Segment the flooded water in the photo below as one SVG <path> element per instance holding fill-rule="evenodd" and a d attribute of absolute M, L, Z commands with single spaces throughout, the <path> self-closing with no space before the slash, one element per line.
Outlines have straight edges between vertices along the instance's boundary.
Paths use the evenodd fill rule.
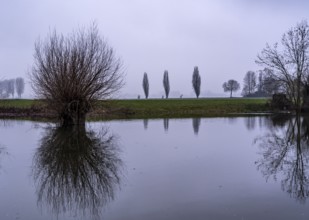
<path fill-rule="evenodd" d="M 80 219 L 137 220 L 238 219 L 309 219 L 309 205 L 307 199 L 309 195 L 309 118 L 272 117 L 261 117 L 173 119 L 96 122 L 87 123 L 86 128 L 57 128 L 52 124 L 27 121 L 0 121 L 0 220 L 24 219 L 28 220 L 55 219 L 63 220 Z"/>

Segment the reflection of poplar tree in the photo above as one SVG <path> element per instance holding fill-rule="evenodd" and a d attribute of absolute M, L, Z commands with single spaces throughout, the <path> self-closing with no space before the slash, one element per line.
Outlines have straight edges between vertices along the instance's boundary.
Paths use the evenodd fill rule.
<path fill-rule="evenodd" d="M 199 130 L 201 122 L 201 118 L 193 118 L 192 121 L 194 133 L 195 134 L 197 135 L 199 132 Z"/>
<path fill-rule="evenodd" d="M 246 117 L 245 120 L 246 126 L 248 130 L 253 130 L 255 128 L 256 124 L 256 118 L 254 117 Z"/>
<path fill-rule="evenodd" d="M 148 122 L 149 120 L 148 119 L 144 119 L 143 122 L 145 131 L 148 127 Z"/>
<path fill-rule="evenodd" d="M 164 130 L 167 131 L 168 131 L 169 125 L 169 119 L 168 118 L 164 118 L 163 120 L 164 126 Z"/>

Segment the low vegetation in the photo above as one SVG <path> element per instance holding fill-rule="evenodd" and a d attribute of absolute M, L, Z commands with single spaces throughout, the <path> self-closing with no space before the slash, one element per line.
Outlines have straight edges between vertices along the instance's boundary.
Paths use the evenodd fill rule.
<path fill-rule="evenodd" d="M 136 100 L 118 100 L 101 102 L 101 109 L 105 109 L 107 115 L 118 117 L 122 117 L 124 115 L 128 118 L 152 118 L 169 117 L 173 118 L 184 117 L 200 117 L 223 116 L 231 114 L 254 113 L 269 112 L 267 105 L 267 99 L 248 99 L 240 98 L 236 99 L 222 98 L 207 98 L 205 99 L 168 99 L 170 100 L 162 99 Z"/>
<path fill-rule="evenodd" d="M 4 99 L 0 100 L 0 107 L 1 109 L 16 108 L 22 108 L 20 109 L 30 108 L 35 105 L 38 106 L 42 104 L 41 101 L 37 100 L 27 99 Z"/>
<path fill-rule="evenodd" d="M 267 105 L 268 99 L 262 98 L 203 98 L 199 99 L 170 99 L 116 100 L 105 100 L 97 101 L 95 110 L 91 112 L 89 118 L 110 119 L 153 118 L 168 118 L 191 117 L 204 117 L 227 116 L 233 114 L 262 113 L 270 112 L 269 106 Z M 44 102 L 36 100 L 0 100 L 0 116 L 4 117 L 8 116 L 15 117 L 23 116 L 36 117 L 50 117 L 53 115 L 44 104 Z M 22 114 L 26 112 L 28 114 Z"/>

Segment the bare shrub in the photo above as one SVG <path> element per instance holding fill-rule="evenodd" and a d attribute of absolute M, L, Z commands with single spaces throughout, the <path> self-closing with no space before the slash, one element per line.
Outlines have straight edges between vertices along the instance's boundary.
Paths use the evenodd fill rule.
<path fill-rule="evenodd" d="M 43 99 L 49 104 L 49 107 L 57 113 L 62 125 L 79 124 L 83 124 L 87 113 L 91 110 L 95 101 L 99 99 L 108 98 L 121 88 L 123 83 L 122 61 L 116 57 L 113 50 L 99 34 L 95 24 L 88 29 L 79 29 L 66 36 L 59 34 L 54 30 L 44 41 L 38 40 L 35 44 L 34 62 L 32 70 L 30 74 L 32 86 L 38 98 Z"/>

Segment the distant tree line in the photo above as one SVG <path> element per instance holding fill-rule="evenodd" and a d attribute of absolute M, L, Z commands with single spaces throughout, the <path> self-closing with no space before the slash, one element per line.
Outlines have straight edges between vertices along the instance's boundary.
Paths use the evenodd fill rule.
<path fill-rule="evenodd" d="M 245 97 L 269 97 L 276 93 L 282 92 L 283 91 L 282 86 L 273 76 L 273 70 L 269 69 L 270 68 L 266 68 L 263 70 L 258 71 L 258 75 L 253 71 L 248 71 L 245 75 L 243 82 L 242 96 Z M 230 92 L 230 97 L 232 97 L 232 94 L 240 89 L 240 85 L 236 80 L 232 79 L 231 79 L 226 82 L 224 82 L 222 86 L 224 90 L 224 92 Z"/>
<path fill-rule="evenodd" d="M 24 79 L 21 77 L 19 77 L 15 79 L 11 79 L 1 80 L 0 83 L 0 98 L 10 98 L 10 97 L 14 98 L 15 96 L 15 91 L 17 94 L 18 98 L 21 98 L 21 96 L 24 92 L 25 86 Z"/>
<path fill-rule="evenodd" d="M 248 71 L 245 76 L 244 79 L 244 84 L 242 92 L 243 97 L 269 97 L 276 93 L 280 92 L 283 90 L 282 89 L 279 82 L 273 77 L 273 70 L 266 68 L 265 69 L 258 72 L 258 77 L 255 71 Z"/>
<path fill-rule="evenodd" d="M 201 77 L 197 66 L 195 66 L 194 69 L 192 77 L 192 83 L 193 89 L 195 93 L 197 98 L 199 98 L 201 89 Z M 165 98 L 167 99 L 169 96 L 170 88 L 170 84 L 168 72 L 169 71 L 165 70 L 163 76 L 163 85 L 165 93 Z M 148 98 L 149 94 L 149 82 L 147 73 L 145 72 L 143 76 L 143 78 L 142 85 L 146 100 Z M 182 98 L 182 95 L 181 96 Z"/>
<path fill-rule="evenodd" d="M 309 26 L 306 20 L 302 21 L 283 34 L 280 44 L 276 43 L 272 46 L 266 43 L 266 46 L 260 53 L 257 58 L 256 63 L 262 66 L 265 68 L 257 72 L 253 71 L 247 71 L 243 80 L 242 96 L 247 97 L 268 97 L 275 94 L 282 100 L 280 97 L 285 97 L 290 104 L 288 106 L 284 106 L 284 109 L 289 108 L 294 110 L 298 113 L 303 112 L 309 112 Z M 201 78 L 197 67 L 195 67 L 193 72 L 192 81 L 192 85 L 197 98 L 198 98 L 200 94 Z M 232 97 L 232 93 L 241 89 L 239 84 L 235 79 L 231 79 L 221 85 L 225 92 L 230 92 L 230 97 Z M 165 73 L 163 82 L 164 88 L 167 88 L 166 74 Z M 166 97 L 168 97 L 167 89 L 166 92 Z M 146 99 L 148 96 L 148 89 L 147 91 Z M 170 88 L 168 81 L 168 89 Z M 273 101 L 275 99 L 273 95 Z"/>

